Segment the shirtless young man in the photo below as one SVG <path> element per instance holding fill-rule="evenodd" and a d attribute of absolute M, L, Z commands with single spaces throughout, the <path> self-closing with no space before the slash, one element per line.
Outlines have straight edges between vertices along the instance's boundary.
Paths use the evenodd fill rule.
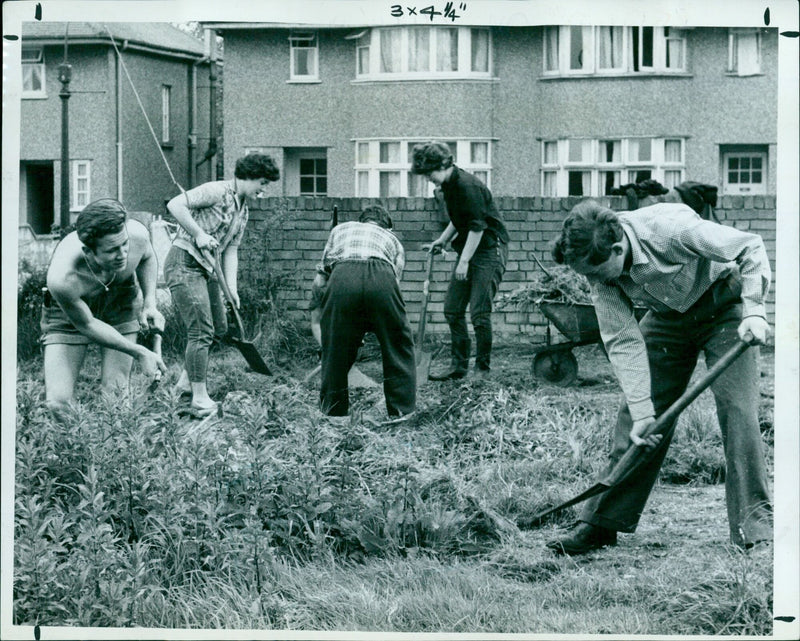
<path fill-rule="evenodd" d="M 47 273 L 47 283 L 41 321 L 47 406 L 57 415 L 73 400 L 75 382 L 82 366 L 88 344 L 95 343 L 102 347 L 101 386 L 110 391 L 127 388 L 133 359 L 137 359 L 144 374 L 152 379 L 166 370 L 161 357 L 135 342 L 141 325 L 163 328 L 165 319 L 156 308 L 157 259 L 151 244 L 148 230 L 140 222 L 128 219 L 123 205 L 114 199 L 100 199 L 89 204 L 78 215 L 75 231 L 67 235 L 55 248 Z"/>

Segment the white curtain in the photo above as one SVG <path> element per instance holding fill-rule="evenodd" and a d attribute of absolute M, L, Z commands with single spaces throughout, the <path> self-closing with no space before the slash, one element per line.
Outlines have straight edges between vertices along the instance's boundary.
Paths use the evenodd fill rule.
<path fill-rule="evenodd" d="M 758 74 L 760 72 L 758 56 L 758 35 L 754 33 L 739 33 L 736 35 L 737 43 L 737 59 L 738 75 L 743 76 Z"/>
<path fill-rule="evenodd" d="M 556 172 L 543 172 L 543 182 L 542 197 L 556 197 L 556 179 L 557 175 Z"/>
<path fill-rule="evenodd" d="M 556 141 L 548 141 L 544 143 L 544 157 L 543 162 L 550 165 L 557 164 L 558 160 L 558 155 L 557 151 L 558 149 Z"/>
<path fill-rule="evenodd" d="M 439 71 L 458 71 L 458 32 L 457 28 L 437 28 L 437 64 L 436 69 Z"/>
<path fill-rule="evenodd" d="M 409 49 L 409 71 L 430 71 L 430 30 L 426 27 L 420 28 L 413 28 L 409 30 L 409 39 L 408 43 Z"/>
<path fill-rule="evenodd" d="M 488 164 L 488 143 L 482 142 L 471 143 L 471 150 L 470 155 L 472 164 Z"/>
<path fill-rule="evenodd" d="M 598 28 L 599 32 L 599 68 L 604 69 L 617 69 L 622 67 L 622 27 L 602 26 Z"/>
<path fill-rule="evenodd" d="M 546 27 L 545 33 L 546 53 L 546 70 L 551 71 L 558 71 L 558 57 L 559 35 L 559 27 L 555 26 L 553 27 Z"/>
<path fill-rule="evenodd" d="M 383 198 L 398 197 L 400 196 L 400 172 L 380 172 L 379 181 L 380 192 L 379 197 Z"/>
<path fill-rule="evenodd" d="M 400 49 L 401 45 L 401 30 L 399 29 L 389 29 L 381 31 L 380 36 L 380 71 L 386 73 L 392 73 L 401 71 L 400 67 L 401 53 Z"/>
<path fill-rule="evenodd" d="M 675 28 L 665 27 L 664 30 L 666 38 L 666 67 L 669 69 L 684 69 L 684 64 L 683 56 L 684 48 L 684 42 L 683 31 Z"/>
<path fill-rule="evenodd" d="M 489 31 L 485 29 L 471 29 L 471 70 L 475 72 L 489 72 Z"/>
<path fill-rule="evenodd" d="M 365 171 L 358 171 L 357 174 L 357 196 L 362 197 L 369 197 L 369 173 Z"/>
<path fill-rule="evenodd" d="M 400 162 L 400 142 L 381 142 L 379 152 L 379 163 L 396 163 Z"/>
<path fill-rule="evenodd" d="M 681 140 L 665 140 L 665 162 L 678 163 L 681 161 Z"/>

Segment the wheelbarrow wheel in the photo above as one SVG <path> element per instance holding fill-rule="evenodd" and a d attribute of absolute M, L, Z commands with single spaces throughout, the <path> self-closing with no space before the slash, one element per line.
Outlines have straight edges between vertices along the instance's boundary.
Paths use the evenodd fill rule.
<path fill-rule="evenodd" d="M 532 372 L 537 379 L 541 379 L 558 386 L 565 387 L 570 385 L 577 379 L 578 365 L 575 357 L 570 350 L 554 350 L 540 352 L 534 357 L 532 365 Z"/>

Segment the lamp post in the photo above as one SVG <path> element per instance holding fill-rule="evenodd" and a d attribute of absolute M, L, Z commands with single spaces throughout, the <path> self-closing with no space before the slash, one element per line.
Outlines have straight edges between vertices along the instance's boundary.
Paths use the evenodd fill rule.
<path fill-rule="evenodd" d="M 61 166 L 60 225 L 63 235 L 70 225 L 69 172 L 69 128 L 68 103 L 70 96 L 69 85 L 71 80 L 72 66 L 65 62 L 58 67 L 58 78 L 62 85 L 59 95 L 61 99 L 62 111 Z"/>

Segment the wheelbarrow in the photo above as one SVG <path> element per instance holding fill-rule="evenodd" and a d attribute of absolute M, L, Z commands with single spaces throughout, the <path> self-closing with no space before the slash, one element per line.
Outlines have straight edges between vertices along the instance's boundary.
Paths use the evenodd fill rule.
<path fill-rule="evenodd" d="M 541 301 L 536 305 L 548 321 L 545 344 L 536 348 L 532 364 L 532 373 L 538 379 L 542 379 L 554 385 L 565 387 L 570 385 L 577 379 L 578 367 L 577 360 L 572 352 L 573 348 L 597 343 L 603 347 L 596 313 L 593 305 L 585 303 L 574 303 L 550 301 Z M 551 324 L 569 340 L 564 342 L 552 343 Z M 634 313 L 638 322 L 648 310 L 642 307 L 634 307 Z"/>

